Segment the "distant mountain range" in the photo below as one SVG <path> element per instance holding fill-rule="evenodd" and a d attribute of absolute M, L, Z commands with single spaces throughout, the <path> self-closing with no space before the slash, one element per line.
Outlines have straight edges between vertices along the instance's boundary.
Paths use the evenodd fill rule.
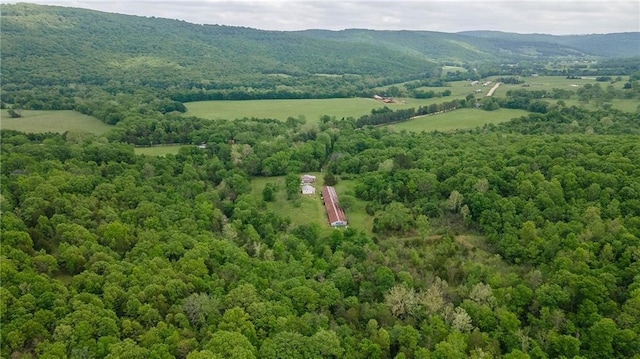
<path fill-rule="evenodd" d="M 27 78 L 34 84 L 50 85 L 59 83 L 82 82 L 101 84 L 111 80 L 129 80 L 133 78 L 150 78 L 166 84 L 178 79 L 184 83 L 267 74 L 280 76 L 339 75 L 359 75 L 379 77 L 414 76 L 431 73 L 447 62 L 536 60 L 546 58 L 606 58 L 640 56 L 640 32 L 599 35 L 556 36 L 539 34 L 520 34 L 485 31 L 450 33 L 422 31 L 386 31 L 353 29 L 340 31 L 312 30 L 289 32 L 259 30 L 241 27 L 193 24 L 182 21 L 107 13 L 83 9 L 20 3 L 13 5 L 2 4 L 1 47 L 3 84 L 20 82 Z"/>
<path fill-rule="evenodd" d="M 485 39 L 491 42 L 500 49 L 510 50 L 508 49 L 540 48 L 541 50 L 554 48 L 572 50 L 587 55 L 609 58 L 614 57 L 632 57 L 640 55 L 640 32 L 613 33 L 607 34 L 571 35 L 565 35 L 561 36 L 544 34 L 526 34 L 508 33 L 496 31 L 469 31 L 457 33 L 462 35 Z"/>

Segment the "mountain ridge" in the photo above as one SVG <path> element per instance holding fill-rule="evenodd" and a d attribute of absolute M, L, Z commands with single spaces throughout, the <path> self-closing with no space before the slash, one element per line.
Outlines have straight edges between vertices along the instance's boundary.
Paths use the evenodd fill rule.
<path fill-rule="evenodd" d="M 129 81 L 138 77 L 151 86 L 187 86 L 215 81 L 222 82 L 274 74 L 290 76 L 362 76 L 400 80 L 428 77 L 438 73 L 441 64 L 486 61 L 503 63 L 557 58 L 570 59 L 590 57 L 603 58 L 639 56 L 640 50 L 628 43 L 640 39 L 640 33 L 616 33 L 604 35 L 532 35 L 486 31 L 453 33 L 406 30 L 369 30 L 365 29 L 282 31 L 223 25 L 201 25 L 173 19 L 128 15 L 69 7 L 19 3 L 14 5 L 0 4 L 2 15 L 0 27 L 3 37 L 1 44 L 3 83 L 19 83 L 26 78 L 34 85 L 81 83 L 103 84 L 109 81 Z"/>

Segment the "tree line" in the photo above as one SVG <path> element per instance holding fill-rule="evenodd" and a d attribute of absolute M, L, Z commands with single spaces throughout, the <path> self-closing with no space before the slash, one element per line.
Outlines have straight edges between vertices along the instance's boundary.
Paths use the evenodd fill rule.
<path fill-rule="evenodd" d="M 433 104 L 426 106 L 419 106 L 418 109 L 413 108 L 393 110 L 385 106 L 379 109 L 373 109 L 369 115 L 362 116 L 356 120 L 355 124 L 358 128 L 370 125 L 374 126 L 406 121 L 411 119 L 416 116 L 431 115 L 443 112 L 454 110 L 461 107 L 465 107 L 470 103 L 474 103 L 473 101 L 468 101 L 467 99 L 461 100 L 455 100 L 438 104 Z M 474 97 L 472 95 L 469 99 L 470 100 Z"/>

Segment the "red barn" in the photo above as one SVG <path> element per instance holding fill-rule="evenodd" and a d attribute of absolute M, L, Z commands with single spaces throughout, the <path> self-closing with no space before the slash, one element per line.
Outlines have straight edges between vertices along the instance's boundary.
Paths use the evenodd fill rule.
<path fill-rule="evenodd" d="M 345 215 L 343 211 L 340 207 L 338 202 L 338 198 L 334 187 L 328 186 L 323 186 L 322 191 L 322 197 L 324 202 L 328 217 L 330 225 L 334 227 L 341 226 L 347 226 L 347 221 Z"/>

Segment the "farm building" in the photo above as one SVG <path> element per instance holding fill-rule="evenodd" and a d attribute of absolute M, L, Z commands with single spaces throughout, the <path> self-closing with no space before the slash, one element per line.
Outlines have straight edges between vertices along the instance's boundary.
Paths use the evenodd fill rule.
<path fill-rule="evenodd" d="M 301 186 L 301 191 L 303 195 L 310 195 L 315 194 L 316 189 L 314 187 L 307 183 L 306 183 Z"/>
<path fill-rule="evenodd" d="M 322 197 L 324 202 L 330 225 L 333 227 L 343 226 L 347 226 L 347 221 L 345 215 L 343 211 L 340 207 L 338 202 L 338 198 L 334 187 L 328 186 L 323 186 L 322 191 Z"/>
<path fill-rule="evenodd" d="M 307 174 L 301 176 L 301 183 L 303 184 L 308 183 L 312 183 L 316 181 L 316 176 L 311 175 Z"/>

